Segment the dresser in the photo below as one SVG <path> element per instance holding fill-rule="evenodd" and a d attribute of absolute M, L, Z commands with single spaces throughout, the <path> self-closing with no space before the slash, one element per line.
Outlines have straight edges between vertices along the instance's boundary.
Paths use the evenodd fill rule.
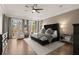
<path fill-rule="evenodd" d="M 75 55 L 79 55 L 79 24 L 73 24 L 73 54 Z"/>

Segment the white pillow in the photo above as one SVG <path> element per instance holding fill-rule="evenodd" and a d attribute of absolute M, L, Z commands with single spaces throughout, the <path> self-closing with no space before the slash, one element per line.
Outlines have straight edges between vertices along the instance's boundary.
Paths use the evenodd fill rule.
<path fill-rule="evenodd" d="M 57 31 L 55 30 L 52 35 L 54 39 L 55 38 L 57 37 Z"/>
<path fill-rule="evenodd" d="M 47 40 L 47 37 L 46 36 L 43 36 L 39 39 L 43 41 Z"/>
<path fill-rule="evenodd" d="M 45 32 L 45 34 L 53 34 L 53 30 L 50 28 L 48 28 Z"/>

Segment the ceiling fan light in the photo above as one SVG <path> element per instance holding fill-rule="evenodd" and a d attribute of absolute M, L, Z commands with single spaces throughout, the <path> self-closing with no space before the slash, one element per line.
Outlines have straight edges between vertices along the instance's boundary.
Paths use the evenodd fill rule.
<path fill-rule="evenodd" d="M 32 10 L 32 12 L 37 12 L 34 10 Z"/>

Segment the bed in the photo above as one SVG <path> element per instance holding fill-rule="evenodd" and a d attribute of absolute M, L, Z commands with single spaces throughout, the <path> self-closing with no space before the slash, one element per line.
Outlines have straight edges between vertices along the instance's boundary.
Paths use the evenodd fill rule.
<path fill-rule="evenodd" d="M 42 45 L 44 45 L 57 41 L 61 40 L 60 39 L 59 26 L 59 24 L 58 23 L 54 24 L 44 25 L 45 30 L 48 30 L 50 27 L 53 31 L 57 31 L 57 37 L 53 38 L 54 37 L 50 38 L 51 40 L 49 42 L 48 38 L 47 38 L 43 40 L 41 40 L 42 36 L 44 39 L 44 36 L 47 37 L 47 36 L 50 37 L 50 34 L 49 36 L 45 34 L 40 33 L 36 33 L 31 35 L 31 39 L 37 42 Z"/>

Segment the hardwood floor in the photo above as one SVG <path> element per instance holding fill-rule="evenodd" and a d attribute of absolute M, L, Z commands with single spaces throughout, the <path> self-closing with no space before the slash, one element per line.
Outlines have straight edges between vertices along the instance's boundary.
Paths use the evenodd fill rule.
<path fill-rule="evenodd" d="M 4 54 L 5 55 L 35 55 L 34 51 L 29 47 L 27 43 L 26 44 L 24 40 L 11 39 L 10 39 L 8 43 L 7 49 L 6 50 Z"/>
<path fill-rule="evenodd" d="M 65 45 L 59 48 L 54 51 L 49 53 L 49 55 L 72 55 L 73 53 L 73 46 L 71 44 L 67 43 L 65 43 Z"/>
<path fill-rule="evenodd" d="M 8 43 L 7 48 L 4 54 L 5 55 L 36 55 L 36 53 L 29 47 L 27 43 L 26 44 L 24 40 L 10 39 Z M 71 55 L 73 52 L 73 48 L 71 44 L 65 43 L 65 45 L 59 48 L 54 51 L 49 53 L 48 55 Z"/>

